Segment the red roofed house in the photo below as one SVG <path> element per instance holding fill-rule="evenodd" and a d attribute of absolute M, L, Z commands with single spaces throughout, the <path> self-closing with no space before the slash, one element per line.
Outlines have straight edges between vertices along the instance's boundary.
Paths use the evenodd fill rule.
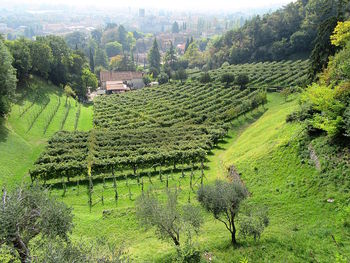
<path fill-rule="evenodd" d="M 145 86 L 142 78 L 144 73 L 140 72 L 136 72 L 128 71 L 124 72 L 112 71 L 101 71 L 100 74 L 100 80 L 101 88 L 105 90 L 107 94 L 124 92 L 128 91 L 132 89 L 137 89 L 142 88 Z"/>

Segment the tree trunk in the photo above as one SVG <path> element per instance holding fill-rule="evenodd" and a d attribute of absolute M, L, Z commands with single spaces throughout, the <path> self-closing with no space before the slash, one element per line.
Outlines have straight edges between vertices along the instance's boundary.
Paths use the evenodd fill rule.
<path fill-rule="evenodd" d="M 236 235 L 236 229 L 234 221 L 235 217 L 235 214 L 231 212 L 231 223 L 232 221 L 231 226 L 232 226 L 231 237 L 231 241 L 234 246 L 238 245 L 237 244 Z"/>
<path fill-rule="evenodd" d="M 13 242 L 14 247 L 18 253 L 20 257 L 21 262 L 24 263 L 28 262 L 29 256 L 29 251 L 26 245 L 21 239 L 21 238 L 17 236 Z"/>

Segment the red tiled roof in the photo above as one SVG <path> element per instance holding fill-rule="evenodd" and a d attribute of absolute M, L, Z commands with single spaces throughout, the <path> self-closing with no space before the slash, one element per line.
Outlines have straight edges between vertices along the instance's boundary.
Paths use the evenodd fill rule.
<path fill-rule="evenodd" d="M 127 71 L 123 72 L 111 71 L 101 71 L 100 74 L 100 80 L 101 82 L 108 81 L 125 81 L 135 79 L 140 79 L 143 77 L 143 73 L 141 72 L 137 72 Z"/>

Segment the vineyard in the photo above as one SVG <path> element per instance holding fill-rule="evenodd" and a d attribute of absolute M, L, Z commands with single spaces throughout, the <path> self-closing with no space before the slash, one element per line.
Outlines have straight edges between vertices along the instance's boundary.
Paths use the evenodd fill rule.
<path fill-rule="evenodd" d="M 222 74 L 227 73 L 232 73 L 236 76 L 243 74 L 247 74 L 249 78 L 249 82 L 248 87 L 255 89 L 260 88 L 267 89 L 270 91 L 274 91 L 279 90 L 285 87 L 290 87 L 303 85 L 307 80 L 307 73 L 309 65 L 309 60 L 298 60 L 296 61 L 262 62 L 237 65 L 232 65 L 224 66 L 217 70 L 209 71 L 210 74 L 214 81 L 219 81 Z M 201 72 L 197 71 L 198 72 L 192 72 L 192 77 L 197 78 Z"/>
<path fill-rule="evenodd" d="M 266 103 L 265 82 L 258 82 L 266 74 L 274 85 L 278 79 L 283 84 L 285 80 L 295 77 L 294 85 L 305 76 L 307 62 L 298 61 L 294 62 L 262 63 L 246 65 L 234 65 L 211 72 L 214 81 L 205 84 L 201 83 L 194 78 L 184 84 L 172 83 L 128 93 L 99 97 L 95 99 L 94 110 L 93 129 L 89 132 L 61 132 L 52 137 L 46 150 L 37 161 L 34 168 L 30 173 L 33 179 L 40 179 L 55 182 L 64 178 L 69 181 L 72 177 L 78 180 L 86 178 L 90 179 L 109 176 L 115 177 L 129 175 L 139 179 L 140 174 L 158 174 L 161 180 L 164 170 L 173 171 L 177 165 L 181 165 L 181 169 L 192 169 L 196 167 L 203 171 L 207 153 L 226 135 L 233 120 L 261 106 Z M 220 76 L 227 72 L 238 74 L 243 71 L 249 74 L 251 82 L 249 86 L 256 85 L 262 89 L 252 88 L 241 89 L 235 86 L 227 87 L 220 80 Z M 271 80 L 272 71 L 277 80 Z"/>
<path fill-rule="evenodd" d="M 45 180 L 86 176 L 90 166 L 93 176 L 103 173 L 112 173 L 114 169 L 121 171 L 133 171 L 135 177 L 139 168 L 145 169 L 157 166 L 166 168 L 178 164 L 185 164 L 192 165 L 204 162 L 206 153 L 226 134 L 229 128 L 229 122 L 235 118 L 261 105 L 266 102 L 265 93 L 260 91 L 249 92 L 249 90 L 227 89 L 222 87 L 212 88 L 207 85 L 195 85 L 191 84 L 178 87 L 171 84 L 159 87 L 146 89 L 142 91 L 120 95 L 114 95 L 97 99 L 95 103 L 94 120 L 95 129 L 88 133 L 74 132 L 76 133 L 62 132 L 55 135 L 49 142 L 49 146 L 36 163 L 35 169 L 31 171 L 31 175 Z"/>

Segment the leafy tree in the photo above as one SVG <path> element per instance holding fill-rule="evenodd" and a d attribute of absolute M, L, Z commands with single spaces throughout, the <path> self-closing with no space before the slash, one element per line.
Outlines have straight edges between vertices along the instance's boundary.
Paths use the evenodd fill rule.
<path fill-rule="evenodd" d="M 71 51 L 62 37 L 56 36 L 50 35 L 52 36 L 41 37 L 37 37 L 37 40 L 42 41 L 49 45 L 51 49 L 53 59 L 52 60 L 49 77 L 52 82 L 57 85 L 62 84 L 66 85 L 69 81 L 69 73 L 70 75 L 69 69 L 71 58 Z"/>
<path fill-rule="evenodd" d="M 85 67 L 82 71 L 82 82 L 84 86 L 84 88 L 82 91 L 85 93 L 82 93 L 81 92 L 80 97 L 84 97 L 86 95 L 88 87 L 92 89 L 90 90 L 94 90 L 96 89 L 98 85 L 98 81 L 95 74 L 91 72 L 89 68 L 87 67 Z"/>
<path fill-rule="evenodd" d="M 108 56 L 109 57 L 113 57 L 122 53 L 123 47 L 118 41 L 113 41 L 115 42 L 110 42 L 106 44 L 106 52 Z"/>
<path fill-rule="evenodd" d="M 5 45 L 1 39 L 0 42 L 0 116 L 3 116 L 10 111 L 10 102 L 14 95 L 16 87 L 16 72 L 12 65 L 12 58 L 10 53 Z"/>
<path fill-rule="evenodd" d="M 28 41 L 24 39 L 19 39 L 21 40 L 9 41 L 6 42 L 11 53 L 13 57 L 13 66 L 16 70 L 17 76 L 18 81 L 21 82 L 28 78 L 30 70 L 31 70 L 32 66 L 32 60 Z"/>
<path fill-rule="evenodd" d="M 99 45 L 101 44 L 102 34 L 102 30 L 100 29 L 93 29 L 95 30 L 91 31 L 91 36 L 94 41 L 97 41 L 95 42 Z"/>
<path fill-rule="evenodd" d="M 334 55 L 337 50 L 335 46 L 331 44 L 330 37 L 337 25 L 338 21 L 342 21 L 344 18 L 344 14 L 346 2 L 342 1 L 335 1 L 337 2 L 329 1 L 325 1 L 322 7 L 322 11 L 320 15 L 322 20 L 319 25 L 317 32 L 317 36 L 315 40 L 315 45 L 312 51 L 310 58 L 311 62 L 310 71 L 310 79 L 315 79 L 317 74 L 323 70 L 327 65 L 329 56 Z"/>
<path fill-rule="evenodd" d="M 104 50 L 100 48 L 98 48 L 96 52 L 95 59 L 95 66 L 101 66 L 105 68 L 109 67 L 108 66 L 108 60 L 107 55 L 105 51 L 106 50 Z"/>
<path fill-rule="evenodd" d="M 121 25 L 118 28 L 118 35 L 117 39 L 118 41 L 122 46 L 124 50 L 129 50 L 129 48 L 127 40 L 127 32 L 124 27 L 125 26 Z"/>
<path fill-rule="evenodd" d="M 269 221 L 268 214 L 266 209 L 258 209 L 260 210 L 254 212 L 250 211 L 249 212 L 239 216 L 239 231 L 243 236 L 245 239 L 248 235 L 249 236 L 253 237 L 255 241 L 260 238 L 265 228 L 269 225 Z"/>
<path fill-rule="evenodd" d="M 79 49 L 84 49 L 87 47 L 88 43 L 88 37 L 86 34 L 86 33 L 79 31 L 75 31 L 71 33 L 70 33 L 65 36 L 65 40 L 69 47 L 72 49 L 78 48 Z"/>
<path fill-rule="evenodd" d="M 204 72 L 203 74 L 202 72 L 199 78 L 199 81 L 202 83 L 207 83 L 211 82 L 211 77 L 209 73 L 208 72 Z"/>
<path fill-rule="evenodd" d="M 184 83 L 182 82 L 188 78 L 186 77 L 188 77 L 185 69 L 183 68 L 178 69 L 175 73 L 175 78 L 176 80 L 180 80 L 181 83 Z"/>
<path fill-rule="evenodd" d="M 158 80 L 159 84 L 164 84 L 168 82 L 169 80 L 169 78 L 167 74 L 163 72 L 158 76 Z"/>
<path fill-rule="evenodd" d="M 237 245 L 236 236 L 236 229 L 235 220 L 239 210 L 241 202 L 247 197 L 248 191 L 242 183 L 234 181 L 232 182 L 227 182 L 218 180 L 212 185 L 207 185 L 199 189 L 197 196 L 198 200 L 207 211 L 213 214 L 214 218 L 223 223 L 228 231 L 231 233 L 231 241 L 233 245 Z"/>
<path fill-rule="evenodd" d="M 240 86 L 241 91 L 242 90 L 246 88 L 246 86 L 249 82 L 249 78 L 247 74 L 239 74 L 235 80 L 235 83 Z"/>
<path fill-rule="evenodd" d="M 168 64 L 171 69 L 171 70 L 175 70 L 176 63 L 177 61 L 176 52 L 172 42 L 170 42 L 170 47 L 168 51 L 166 52 L 165 59 L 165 63 L 167 66 Z"/>
<path fill-rule="evenodd" d="M 194 68 L 192 67 L 201 66 L 204 64 L 203 57 L 196 43 L 195 44 L 194 42 L 190 44 L 186 51 L 184 55 L 184 58 L 189 61 L 189 67 Z"/>
<path fill-rule="evenodd" d="M 175 21 L 172 26 L 172 33 L 179 33 L 179 26 L 177 22 Z"/>
<path fill-rule="evenodd" d="M 336 27 L 335 28 L 333 33 L 330 38 L 333 45 L 338 46 L 344 47 L 350 40 L 350 21 L 346 21 L 344 22 L 338 22 Z"/>
<path fill-rule="evenodd" d="M 46 79 L 48 79 L 52 61 L 53 63 L 53 57 L 51 49 L 49 45 L 43 41 L 38 40 L 36 41 L 32 41 L 30 44 L 30 48 L 32 63 L 32 67 L 31 72 Z"/>
<path fill-rule="evenodd" d="M 199 207 L 196 207 L 190 204 L 179 207 L 177 192 L 167 191 L 167 199 L 166 203 L 161 203 L 153 193 L 149 192 L 139 197 L 136 204 L 136 216 L 144 226 L 156 227 L 156 232 L 161 239 L 170 239 L 178 248 L 180 245 L 180 236 L 185 233 L 189 237 L 191 231 L 198 233 L 200 227 L 203 221 Z"/>
<path fill-rule="evenodd" d="M 34 185 L 34 187 L 24 188 L 20 187 L 10 192 L 5 189 L 3 190 L 2 199 L 0 206 L 0 242 L 14 247 L 17 251 L 22 262 L 29 262 L 30 256 L 29 244 L 32 239 L 39 235 L 49 238 L 53 238 L 60 237 L 66 240 L 73 227 L 71 209 L 67 207 L 64 203 L 57 201 L 49 195 L 48 191 Z"/>
<path fill-rule="evenodd" d="M 222 74 L 221 78 L 221 82 L 226 84 L 224 85 L 227 87 L 229 87 L 230 83 L 232 83 L 235 79 L 234 75 L 231 73 L 226 73 Z"/>
<path fill-rule="evenodd" d="M 152 47 L 150 50 L 148 54 L 148 61 L 150 68 L 152 68 L 156 69 L 157 74 L 153 76 L 156 77 L 157 77 L 157 75 L 160 71 L 160 54 L 157 41 L 155 37 Z"/>

